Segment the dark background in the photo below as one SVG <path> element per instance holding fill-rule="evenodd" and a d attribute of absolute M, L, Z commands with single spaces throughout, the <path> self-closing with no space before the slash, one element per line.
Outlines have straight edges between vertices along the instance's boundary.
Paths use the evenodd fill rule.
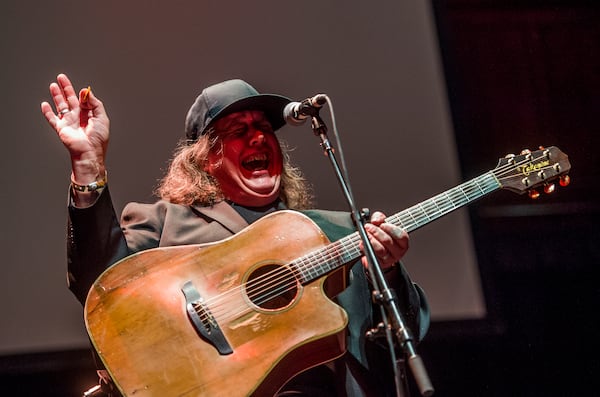
<path fill-rule="evenodd" d="M 600 256 L 598 222 L 598 156 L 595 152 L 598 143 L 600 98 L 600 21 L 597 3 L 570 1 L 543 2 L 441 1 L 434 3 L 459 156 L 464 177 L 469 177 L 468 172 L 481 166 L 491 151 L 520 145 L 524 148 L 543 137 L 540 145 L 555 144 L 568 154 L 572 164 L 571 185 L 554 193 L 552 197 L 541 197 L 535 213 L 523 211 L 522 202 L 504 191 L 469 208 L 488 309 L 488 321 L 434 324 L 430 336 L 420 348 L 441 396 L 600 396 L 598 377 L 600 364 L 595 316 L 599 306 L 600 289 L 595 275 Z"/>
<path fill-rule="evenodd" d="M 570 187 L 558 189 L 551 197 L 542 196 L 535 205 L 536 211 L 524 210 L 524 199 L 502 191 L 468 208 L 487 307 L 487 317 L 481 320 L 433 322 L 428 338 L 418 347 L 439 396 L 600 396 L 598 377 L 600 366 L 595 317 L 598 310 L 600 289 L 594 271 L 600 256 L 599 233 L 595 227 L 598 220 L 598 157 L 595 153 L 599 130 L 598 115 L 600 108 L 600 18 L 595 2 L 561 1 L 502 2 L 455 0 L 433 2 L 449 99 L 463 179 L 475 177 L 471 172 L 489 168 L 489 159 L 532 143 L 557 146 L 569 155 L 572 166 Z M 37 396 L 77 396 L 96 381 L 89 351 L 83 349 L 59 352 L 23 354 L 0 357 L 0 389 L 2 395 Z"/>

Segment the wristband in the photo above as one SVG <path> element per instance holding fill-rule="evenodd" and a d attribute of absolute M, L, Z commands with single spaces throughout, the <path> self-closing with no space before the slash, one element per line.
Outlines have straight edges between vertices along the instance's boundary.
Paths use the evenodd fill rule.
<path fill-rule="evenodd" d="M 73 190 L 80 192 L 94 192 L 106 186 L 107 182 L 107 173 L 105 170 L 104 176 L 100 179 L 86 185 L 81 185 L 76 183 L 73 178 L 73 174 L 71 177 L 71 186 Z"/>

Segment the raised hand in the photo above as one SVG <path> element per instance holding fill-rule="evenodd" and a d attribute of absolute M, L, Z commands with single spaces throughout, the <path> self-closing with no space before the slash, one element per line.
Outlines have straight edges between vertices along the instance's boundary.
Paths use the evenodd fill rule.
<path fill-rule="evenodd" d="M 81 89 L 78 96 L 71 82 L 65 74 L 58 74 L 56 82 L 51 83 L 49 87 L 56 113 L 48 102 L 41 103 L 41 111 L 48 122 L 53 128 L 62 142 L 69 152 L 71 159 L 73 173 L 72 178 L 80 184 L 87 184 L 103 177 L 105 173 L 105 157 L 109 139 L 109 119 L 102 103 L 92 92 L 89 88 Z"/>

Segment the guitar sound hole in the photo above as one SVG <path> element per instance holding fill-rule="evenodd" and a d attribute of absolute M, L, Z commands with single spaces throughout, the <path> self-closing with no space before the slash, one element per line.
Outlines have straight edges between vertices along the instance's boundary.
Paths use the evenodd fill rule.
<path fill-rule="evenodd" d="M 245 285 L 247 296 L 252 303 L 261 308 L 268 310 L 275 310 L 283 308 L 291 304 L 298 292 L 298 281 L 291 270 L 284 266 L 271 264 L 259 267 L 252 272 L 248 278 Z"/>

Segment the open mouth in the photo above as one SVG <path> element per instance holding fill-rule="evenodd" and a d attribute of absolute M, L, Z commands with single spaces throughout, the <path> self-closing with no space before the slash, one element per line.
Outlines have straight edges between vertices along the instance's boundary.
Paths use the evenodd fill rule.
<path fill-rule="evenodd" d="M 245 158 L 242 162 L 242 167 L 250 171 L 254 171 L 267 170 L 269 163 L 269 156 L 265 153 L 258 153 Z"/>

